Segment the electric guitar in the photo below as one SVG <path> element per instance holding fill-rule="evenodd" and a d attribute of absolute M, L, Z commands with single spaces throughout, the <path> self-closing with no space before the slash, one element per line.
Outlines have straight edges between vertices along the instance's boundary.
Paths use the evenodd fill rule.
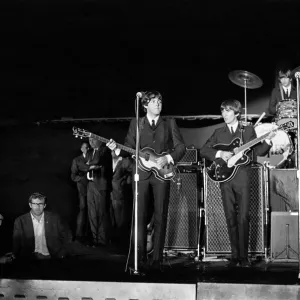
<path fill-rule="evenodd" d="M 158 157 L 159 158 L 169 153 L 165 152 L 158 154 L 150 147 L 145 147 L 139 151 L 138 166 L 141 170 L 153 172 L 156 178 L 162 180 L 172 180 L 176 175 L 176 169 L 173 164 L 167 164 L 162 168 L 158 166 L 157 161 Z M 109 142 L 109 139 L 107 139 L 82 129 L 73 126 L 73 135 L 77 138 L 93 138 L 105 143 Z M 133 155 L 136 160 L 136 151 L 133 149 L 117 143 L 117 147 Z"/>
<path fill-rule="evenodd" d="M 289 121 L 279 126 L 274 125 L 274 129 L 273 129 L 259 137 L 254 139 L 247 143 L 243 145 L 240 138 L 236 138 L 229 144 L 216 144 L 213 148 L 217 150 L 232 152 L 234 154 L 226 163 L 222 158 L 218 158 L 212 162 L 210 162 L 206 168 L 206 172 L 210 179 L 217 182 L 225 182 L 231 180 L 235 175 L 240 166 L 248 164 L 250 162 L 250 158 L 247 154 L 251 147 L 257 144 L 262 141 L 272 132 L 282 128 L 285 129 L 293 127 L 293 122 Z"/>

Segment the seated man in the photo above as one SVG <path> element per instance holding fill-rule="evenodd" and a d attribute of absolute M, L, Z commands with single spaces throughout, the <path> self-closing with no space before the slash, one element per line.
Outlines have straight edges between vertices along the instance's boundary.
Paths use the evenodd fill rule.
<path fill-rule="evenodd" d="M 68 227 L 64 225 L 58 215 L 52 213 L 44 210 L 46 206 L 47 197 L 39 193 L 33 193 L 29 198 L 29 202 L 30 212 L 19 217 L 15 220 L 13 234 L 13 253 L 14 257 L 19 258 L 47 259 L 54 258 L 64 258 L 68 251 L 72 238 L 71 232 Z"/>

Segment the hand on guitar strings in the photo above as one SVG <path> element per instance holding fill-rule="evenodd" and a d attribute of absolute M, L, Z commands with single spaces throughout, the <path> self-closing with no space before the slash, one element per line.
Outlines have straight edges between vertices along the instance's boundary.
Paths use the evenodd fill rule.
<path fill-rule="evenodd" d="M 161 156 L 163 157 L 158 157 L 160 158 L 156 159 L 158 167 L 161 168 L 162 168 L 166 165 L 168 164 L 168 160 L 167 156 Z"/>
<path fill-rule="evenodd" d="M 220 152 L 220 156 L 224 161 L 228 161 L 233 155 L 233 153 L 228 151 L 222 151 Z"/>

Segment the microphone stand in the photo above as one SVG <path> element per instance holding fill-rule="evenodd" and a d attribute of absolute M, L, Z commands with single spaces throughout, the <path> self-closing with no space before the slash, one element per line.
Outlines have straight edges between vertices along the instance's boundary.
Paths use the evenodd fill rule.
<path fill-rule="evenodd" d="M 297 163 L 296 165 L 297 173 L 298 194 L 298 219 L 299 221 L 300 203 L 299 199 L 300 191 L 300 178 L 299 161 L 300 163 L 299 156 L 300 152 L 299 151 L 299 133 L 300 129 L 299 110 L 299 102 L 300 104 L 299 97 L 299 82 L 300 72 L 296 72 L 295 74 L 297 86 L 297 92 L 296 90 L 297 96 L 297 137 L 296 135 L 297 141 L 297 153 L 295 158 Z M 298 248 L 300 244 L 300 222 L 298 222 L 298 231 L 299 229 L 298 236 Z M 298 281 L 300 278 L 300 264 L 299 262 L 299 266 Z M 299 254 L 298 256 L 298 261 L 299 259 Z"/>
<path fill-rule="evenodd" d="M 133 269 L 131 274 L 134 275 L 144 275 L 138 271 L 138 192 L 139 172 L 138 168 L 139 156 L 140 140 L 139 119 L 139 97 L 137 93 L 136 98 L 136 108 L 135 106 L 136 112 L 136 147 L 135 151 L 136 159 L 135 169 L 134 180 L 134 191 L 135 189 L 134 196 L 134 269 Z"/>

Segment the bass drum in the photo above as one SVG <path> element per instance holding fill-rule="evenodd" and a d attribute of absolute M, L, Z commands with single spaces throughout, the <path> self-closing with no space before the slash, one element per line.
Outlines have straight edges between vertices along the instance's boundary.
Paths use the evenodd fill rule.
<path fill-rule="evenodd" d="M 291 141 L 290 137 L 285 131 L 281 130 L 277 130 L 276 136 L 272 138 L 273 145 L 270 151 L 268 156 L 262 158 L 258 156 L 258 161 L 262 163 L 268 162 L 270 167 L 277 168 L 281 168 L 289 158 L 293 151 L 293 145 Z M 277 128 L 276 124 L 270 123 L 263 123 L 255 126 L 255 130 L 258 138 L 259 137 L 271 131 L 276 128 Z"/>

